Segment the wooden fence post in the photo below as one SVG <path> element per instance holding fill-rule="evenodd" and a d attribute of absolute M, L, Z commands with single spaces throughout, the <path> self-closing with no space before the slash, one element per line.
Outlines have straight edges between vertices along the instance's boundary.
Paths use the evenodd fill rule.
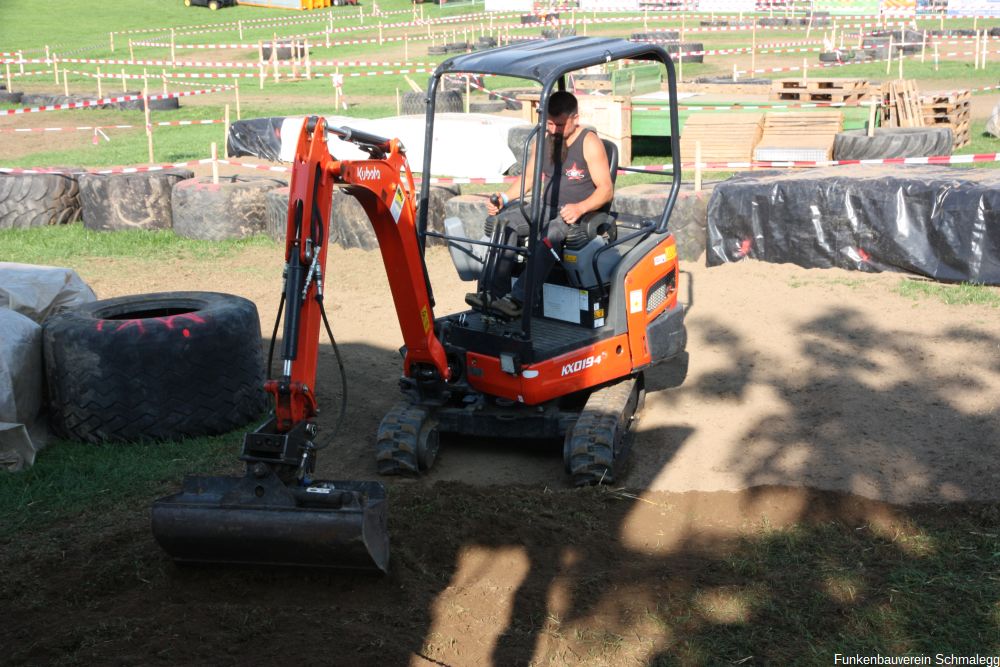
<path fill-rule="evenodd" d="M 143 78 L 143 104 L 145 124 L 146 128 L 149 164 L 154 164 L 154 156 L 153 139 L 151 119 L 149 104 L 149 98 L 148 81 L 145 72 Z"/>

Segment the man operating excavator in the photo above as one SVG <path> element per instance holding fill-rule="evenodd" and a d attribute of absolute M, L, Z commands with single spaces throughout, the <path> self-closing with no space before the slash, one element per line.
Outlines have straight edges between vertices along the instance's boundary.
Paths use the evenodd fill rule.
<path fill-rule="evenodd" d="M 539 286 L 561 255 L 563 244 L 575 225 L 587 214 L 600 209 L 613 199 L 613 187 L 608 159 L 603 143 L 592 129 L 580 125 L 577 99 L 570 92 L 560 91 L 552 94 L 548 101 L 545 146 L 543 157 L 544 205 L 541 219 L 546 221 L 544 248 L 531 258 Z M 498 260 L 491 285 L 479 285 L 480 291 L 467 294 L 465 300 L 473 308 L 495 312 L 509 318 L 520 317 L 525 299 L 523 281 L 517 280 L 511 287 L 511 277 L 518 254 L 512 250 L 504 250 Z M 501 244 L 509 246 L 529 235 L 529 226 L 518 209 L 509 206 L 522 192 L 522 178 L 525 192 L 530 192 L 534 170 L 535 148 L 533 147 L 522 176 L 515 180 L 505 192 L 493 194 L 487 206 L 488 213 L 502 225 Z"/>

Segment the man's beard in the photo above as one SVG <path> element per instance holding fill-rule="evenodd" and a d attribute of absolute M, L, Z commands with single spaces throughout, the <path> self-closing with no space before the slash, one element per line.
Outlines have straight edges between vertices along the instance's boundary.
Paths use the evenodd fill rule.
<path fill-rule="evenodd" d="M 550 135 L 551 153 L 552 161 L 557 164 L 563 164 L 568 154 L 568 144 L 564 136 L 560 134 L 556 135 Z"/>

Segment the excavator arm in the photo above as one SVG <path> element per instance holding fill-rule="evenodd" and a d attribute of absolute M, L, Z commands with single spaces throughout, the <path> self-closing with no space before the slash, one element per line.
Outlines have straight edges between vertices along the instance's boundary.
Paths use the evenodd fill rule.
<path fill-rule="evenodd" d="M 284 301 L 289 312 L 285 320 L 282 377 L 267 383 L 267 389 L 274 397 L 279 430 L 286 431 L 316 415 L 315 386 L 327 250 L 330 240 L 330 213 L 334 184 L 344 184 L 366 211 L 377 237 L 406 349 L 403 371 L 405 376 L 449 380 L 450 373 L 445 352 L 433 329 L 434 317 L 416 230 L 416 210 L 413 178 L 403 147 L 397 139 L 386 139 L 347 128 L 328 128 L 323 118 L 310 117 L 300 135 L 292 171 L 288 215 Z M 330 154 L 327 142 L 328 133 L 354 143 L 370 154 L 371 160 L 338 161 Z"/>
<path fill-rule="evenodd" d="M 244 477 L 187 476 L 181 492 L 157 500 L 152 507 L 153 536 L 174 560 L 181 562 L 242 563 L 387 570 L 389 554 L 385 488 L 379 482 L 314 480 L 317 402 L 315 392 L 327 257 L 331 231 L 330 213 L 334 186 L 343 183 L 368 214 L 377 236 L 406 348 L 404 375 L 417 383 L 448 382 L 450 373 L 444 348 L 434 333 L 432 306 L 416 230 L 413 178 L 400 142 L 345 128 L 329 128 L 323 119 L 312 117 L 305 122 L 297 147 L 290 188 L 282 306 L 285 310 L 281 375 L 264 386 L 274 399 L 275 415 L 244 438 L 241 460 L 247 464 Z M 332 157 L 326 143 L 332 133 L 363 148 L 371 159 L 340 162 Z"/>

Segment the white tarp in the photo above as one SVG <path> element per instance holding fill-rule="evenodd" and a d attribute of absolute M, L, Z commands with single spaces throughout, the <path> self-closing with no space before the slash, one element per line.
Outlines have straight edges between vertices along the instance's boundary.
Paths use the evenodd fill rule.
<path fill-rule="evenodd" d="M 43 387 L 41 327 L 29 318 L 10 309 L 0 308 L 0 467 L 13 471 L 29 466 L 34 462 L 35 452 L 40 448 L 29 436 L 26 426 L 34 422 L 41 408 Z"/>
<path fill-rule="evenodd" d="M 0 262 L 0 469 L 15 471 L 33 464 L 36 452 L 42 448 L 48 434 L 43 421 L 36 421 L 42 406 L 44 381 L 41 324 L 46 318 L 64 308 L 97 300 L 95 295 L 73 269 Z"/>
<path fill-rule="evenodd" d="M 31 265 L 5 262 L 0 262 L 0 308 L 8 308 L 27 316 L 39 324 L 50 314 L 66 307 L 96 300 L 94 293 L 72 269 L 57 267 Z"/>
<path fill-rule="evenodd" d="M 431 168 L 432 175 L 446 177 L 495 178 L 501 176 L 517 159 L 508 146 L 507 137 L 511 127 L 522 125 L 526 122 L 518 118 L 476 113 L 440 113 L 435 115 L 434 140 Z M 406 149 L 411 169 L 416 172 L 422 168 L 424 145 L 425 118 L 422 114 L 375 119 L 365 119 L 333 116 L 327 118 L 328 126 L 346 126 L 378 135 L 400 139 Z M 282 145 L 280 159 L 286 163 L 293 160 L 304 118 L 285 118 L 281 128 Z M 367 159 L 368 155 L 350 143 L 331 136 L 328 143 L 332 154 L 339 160 Z"/>

